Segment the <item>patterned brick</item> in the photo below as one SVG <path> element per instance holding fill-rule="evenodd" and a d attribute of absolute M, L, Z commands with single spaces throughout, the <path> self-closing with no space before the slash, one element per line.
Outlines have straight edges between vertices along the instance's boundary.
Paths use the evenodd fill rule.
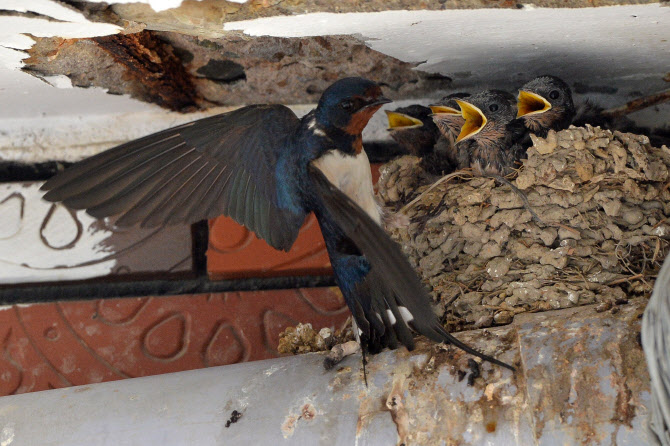
<path fill-rule="evenodd" d="M 210 277 L 214 279 L 228 279 L 246 277 L 259 277 L 297 275 L 324 275 L 332 273 L 324 241 L 316 218 L 311 213 L 302 228 L 294 245 L 289 252 L 278 251 L 268 245 L 265 241 L 258 238 L 255 234 L 228 217 L 219 217 L 210 221 L 209 247 L 207 253 L 207 266 Z M 375 163 L 372 167 L 373 180 L 376 184 L 379 177 L 379 165 Z"/>
<path fill-rule="evenodd" d="M 305 289 L 112 299 L 9 306 L 0 310 L 0 395 L 20 393 L 134 377 L 151 375 L 276 357 L 279 332 L 298 322 L 311 322 L 315 328 L 329 327 L 338 328 L 344 323 L 349 313 L 337 288 L 311 288 Z"/>
<path fill-rule="evenodd" d="M 254 233 L 227 217 L 219 217 L 213 220 L 210 224 L 209 248 L 207 252 L 207 261 L 209 274 L 212 279 L 226 278 L 257 277 L 299 275 L 326 275 L 331 273 L 329 259 L 319 226 L 314 215 L 310 215 L 303 226 L 295 243 L 289 252 L 275 250 L 263 240 L 256 237 Z"/>

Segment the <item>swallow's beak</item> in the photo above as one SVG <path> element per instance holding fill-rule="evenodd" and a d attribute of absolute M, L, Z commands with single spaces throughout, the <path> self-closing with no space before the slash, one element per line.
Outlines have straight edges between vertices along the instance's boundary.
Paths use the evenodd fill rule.
<path fill-rule="evenodd" d="M 387 114 L 389 125 L 388 131 L 403 128 L 403 129 L 416 128 L 421 127 L 423 124 L 420 120 L 405 114 L 389 111 L 385 111 L 386 115 Z"/>
<path fill-rule="evenodd" d="M 543 97 L 537 94 L 524 90 L 520 90 L 518 95 L 517 110 L 517 118 L 528 115 L 544 113 L 552 108 L 551 104 Z"/>
<path fill-rule="evenodd" d="M 383 96 L 374 99 L 363 108 L 366 108 L 374 106 L 381 106 L 381 105 L 393 102 L 393 101 Z"/>
<path fill-rule="evenodd" d="M 458 142 L 475 135 L 481 131 L 487 123 L 487 119 L 481 110 L 468 102 L 460 100 L 456 100 L 456 101 L 461 109 L 461 113 L 465 121 L 456 140 Z"/>

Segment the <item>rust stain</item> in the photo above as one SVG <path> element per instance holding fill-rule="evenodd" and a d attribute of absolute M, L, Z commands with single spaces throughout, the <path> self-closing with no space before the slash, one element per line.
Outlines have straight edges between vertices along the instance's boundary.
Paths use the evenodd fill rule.
<path fill-rule="evenodd" d="M 310 402 L 306 400 L 300 407 L 296 413 L 289 413 L 284 420 L 280 428 L 283 436 L 286 439 L 292 436 L 298 423 L 300 420 L 311 421 L 317 416 L 318 412 L 314 405 Z"/>
<path fill-rule="evenodd" d="M 281 426 L 281 430 L 284 437 L 286 439 L 293 435 L 295 428 L 297 422 L 299 418 L 297 415 L 292 414 L 287 416 Z"/>
<path fill-rule="evenodd" d="M 184 67 L 180 59 L 175 56 L 170 45 L 162 41 L 151 31 L 143 31 L 135 34 L 120 34 L 98 37 L 91 39 L 102 49 L 111 55 L 114 60 L 126 69 L 124 81 L 140 83 L 144 88 L 144 92 L 147 96 L 147 100 L 172 110 L 181 111 L 190 111 L 197 108 L 201 99 L 196 92 L 192 76 Z"/>
<path fill-rule="evenodd" d="M 356 434 L 357 438 L 366 427 L 368 422 L 368 419 L 375 414 L 377 405 L 375 403 L 372 398 L 368 398 L 368 394 L 367 390 L 361 390 L 358 395 L 358 399 L 361 403 L 359 407 L 359 413 L 357 421 Z"/>
<path fill-rule="evenodd" d="M 402 445 L 406 444 L 406 439 L 409 433 L 409 416 L 403 404 L 402 391 L 402 383 L 404 382 L 404 378 L 398 382 L 395 382 L 391 394 L 387 397 L 386 406 L 391 413 L 393 421 L 397 428 L 399 439 L 397 444 Z"/>
<path fill-rule="evenodd" d="M 410 432 L 409 427 L 409 415 L 404 403 L 404 393 L 406 389 L 406 382 L 407 378 L 411 373 L 411 368 L 408 361 L 404 361 L 394 372 L 391 391 L 387 397 L 385 403 L 386 408 L 391 414 L 392 419 L 397 428 L 398 438 L 398 445 L 401 446 L 407 444 L 408 437 Z"/>
<path fill-rule="evenodd" d="M 312 404 L 311 403 L 307 403 L 302 407 L 301 414 L 301 418 L 307 420 L 311 420 L 315 418 L 317 414 L 316 410 Z"/>
<path fill-rule="evenodd" d="M 560 352 L 560 356 L 553 358 L 554 364 L 544 362 L 528 369 L 528 377 L 536 384 L 531 401 L 535 414 L 543 414 L 535 417 L 535 436 L 540 439 L 552 425 L 566 425 L 574 428 L 574 439 L 583 445 L 603 444 L 609 439 L 616 445 L 616 435 L 621 427 L 632 428 L 632 422 L 641 406 L 640 393 L 645 384 L 646 373 L 643 354 L 635 339 L 639 326 L 635 305 L 622 308 L 616 315 L 603 312 L 599 305 L 576 310 L 568 317 L 548 318 L 537 325 L 537 333 L 544 333 L 548 340 L 547 345 L 551 352 Z M 609 433 L 599 427 L 608 422 L 614 424 L 614 431 Z"/>

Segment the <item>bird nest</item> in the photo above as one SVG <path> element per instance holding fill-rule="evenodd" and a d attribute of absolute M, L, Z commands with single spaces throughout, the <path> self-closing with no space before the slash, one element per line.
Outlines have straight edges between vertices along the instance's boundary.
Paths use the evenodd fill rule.
<path fill-rule="evenodd" d="M 546 139 L 533 137 L 533 145 L 512 183 L 526 194 L 529 204 L 542 222 L 534 220 L 520 197 L 509 187 L 489 178 L 454 175 L 435 186 L 436 179 L 423 171 L 417 157 L 405 156 L 382 166 L 378 191 L 386 206 L 397 212 L 401 209 L 410 218 L 411 224 L 393 230 L 392 234 L 432 292 L 439 313 L 450 331 L 511 323 L 515 314 L 599 303 L 601 310 L 613 309 L 634 295 L 650 296 L 656 274 L 667 253 L 670 239 L 670 197 L 669 186 L 670 148 L 653 148 L 646 136 L 608 131 L 587 126 L 549 133 Z"/>

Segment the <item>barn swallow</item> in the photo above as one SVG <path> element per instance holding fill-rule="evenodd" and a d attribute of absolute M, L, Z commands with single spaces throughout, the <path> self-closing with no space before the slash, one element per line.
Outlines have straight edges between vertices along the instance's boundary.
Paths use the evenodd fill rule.
<path fill-rule="evenodd" d="M 570 87 L 564 81 L 557 77 L 549 75 L 542 75 L 524 84 L 519 91 L 517 106 L 518 111 L 517 117 L 522 119 L 526 127 L 533 133 L 543 138 L 547 136 L 549 130 L 562 130 L 567 128 L 572 122 L 576 112 Z"/>
<path fill-rule="evenodd" d="M 83 209 L 96 218 L 119 215 L 116 226 L 139 225 L 143 227 L 189 223 L 226 214 L 254 232 L 275 248 L 288 251 L 293 244 L 308 213 L 314 212 L 321 228 L 334 272 L 335 279 L 354 318 L 354 331 L 364 353 L 376 353 L 385 347 L 396 348 L 401 344 L 412 350 L 414 343 L 410 328 L 437 342 L 447 342 L 483 359 L 514 370 L 511 366 L 479 352 L 446 332 L 431 308 L 429 294 L 400 249 L 380 227 L 382 216 L 374 196 L 369 160 L 362 146 L 362 131 L 374 113 L 388 101 L 376 83 L 362 78 L 345 78 L 334 83 L 324 91 L 315 109 L 300 119 L 284 105 L 253 105 L 172 128 L 119 146 L 75 164 L 43 184 L 46 201 L 62 202 L 70 208 Z"/>
<path fill-rule="evenodd" d="M 389 131 L 393 139 L 401 145 L 405 151 L 415 156 L 421 157 L 420 166 L 426 171 L 432 174 L 442 174 L 453 170 L 453 166 L 442 153 L 435 153 L 436 144 L 442 146 L 441 141 L 443 139 L 437 126 L 433 121 L 430 108 L 419 105 L 411 105 L 392 111 L 386 111 L 389 123 Z"/>
<path fill-rule="evenodd" d="M 512 191 L 520 197 L 524 207 L 535 221 L 542 225 L 547 225 L 536 213 L 531 206 L 526 195 L 504 177 L 513 172 L 515 167 L 526 154 L 527 149 L 532 143 L 529 133 L 522 120 L 517 118 L 516 99 L 512 94 L 499 90 L 488 90 L 464 99 L 456 99 L 465 121 L 457 138 L 457 145 L 459 160 L 459 166 L 467 166 L 473 169 L 474 173 L 483 176 L 489 176 L 510 187 Z"/>
<path fill-rule="evenodd" d="M 441 156 L 445 157 L 455 170 L 468 167 L 459 165 L 458 150 L 456 146 L 456 140 L 465 121 L 461 113 L 460 107 L 455 99 L 463 99 L 469 97 L 469 93 L 460 92 L 445 96 L 442 100 L 435 104 L 430 106 L 432 113 L 432 118 L 439 130 L 442 136 L 435 146 L 435 151 Z"/>
<path fill-rule="evenodd" d="M 437 127 L 431 118 L 431 109 L 420 105 L 410 105 L 410 106 L 399 108 L 393 111 L 386 111 L 389 125 L 389 132 L 392 138 L 397 142 L 410 154 L 420 157 L 432 152 L 435 144 L 439 136 L 439 132 Z"/>
<path fill-rule="evenodd" d="M 464 122 L 456 140 L 457 144 L 459 160 L 459 166 L 470 166 L 477 174 L 484 175 L 503 176 L 512 172 L 515 164 L 525 155 L 528 143 L 524 143 L 527 132 L 522 120 L 516 119 L 517 110 L 515 97 L 507 92 L 499 90 L 488 90 L 463 99 L 455 99 L 460 107 Z"/>
<path fill-rule="evenodd" d="M 668 341 L 670 337 L 670 256 L 664 262 L 658 276 L 650 299 L 643 315 L 641 331 L 641 339 L 649 371 L 651 388 L 650 427 L 660 445 L 670 445 L 670 357 L 668 353 Z"/>

